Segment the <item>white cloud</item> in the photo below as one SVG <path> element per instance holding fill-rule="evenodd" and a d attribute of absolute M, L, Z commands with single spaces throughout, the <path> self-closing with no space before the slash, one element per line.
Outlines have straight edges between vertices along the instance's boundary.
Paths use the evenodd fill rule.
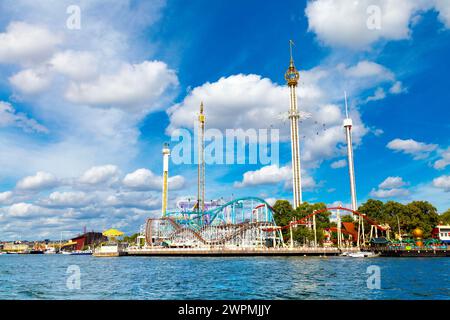
<path fill-rule="evenodd" d="M 416 200 L 417 199 L 428 201 L 436 207 L 441 214 L 450 208 L 450 198 L 448 194 L 449 190 L 435 185 L 432 181 L 429 183 L 423 183 L 416 186 L 412 188 L 411 192 Z M 444 181 L 442 180 L 438 180 L 438 185 Z"/>
<path fill-rule="evenodd" d="M 93 199 L 93 198 L 84 192 L 76 191 L 78 192 L 61 192 L 57 191 L 50 194 L 48 198 L 42 201 L 42 205 L 51 207 L 55 207 L 74 208 L 83 207 L 89 204 Z"/>
<path fill-rule="evenodd" d="M 433 8 L 439 12 L 439 17 L 448 27 L 450 19 L 449 6 L 446 0 L 425 1 L 421 0 L 361 0 L 357 1 L 339 0 L 317 0 L 308 2 L 305 12 L 308 19 L 309 31 L 314 32 L 319 40 L 326 45 L 356 49 L 367 49 L 373 44 L 381 40 L 397 40 L 408 39 L 412 33 L 410 27 L 417 16 L 423 12 Z M 380 24 L 374 24 L 377 20 Z"/>
<path fill-rule="evenodd" d="M 47 89 L 51 83 L 51 77 L 48 73 L 48 70 L 43 70 L 25 69 L 10 77 L 9 80 L 12 85 L 18 90 L 22 93 L 29 95 L 39 93 Z"/>
<path fill-rule="evenodd" d="M 434 0 L 436 9 L 439 13 L 439 20 L 443 22 L 446 27 L 446 28 L 450 28 L 450 2 L 447 0 Z"/>
<path fill-rule="evenodd" d="M 378 128 L 373 128 L 375 129 L 372 129 L 373 134 L 378 137 L 379 136 L 381 136 L 384 132 L 383 130 Z"/>
<path fill-rule="evenodd" d="M 387 177 L 384 181 L 380 183 L 377 190 L 372 189 L 369 195 L 378 198 L 398 198 L 407 197 L 410 193 L 409 189 L 401 188 L 409 183 L 403 181 L 402 177 L 394 176 L 396 177 Z"/>
<path fill-rule="evenodd" d="M 384 180 L 379 186 L 379 188 L 384 189 L 390 189 L 399 188 L 405 186 L 406 184 L 401 177 L 395 176 L 397 177 L 389 177 Z"/>
<path fill-rule="evenodd" d="M 58 186 L 58 180 L 53 174 L 41 171 L 39 171 L 33 176 L 28 176 L 18 181 L 16 187 L 21 190 L 26 190 L 37 191 L 41 190 L 48 189 Z"/>
<path fill-rule="evenodd" d="M 378 198 L 392 198 L 405 197 L 409 195 L 410 193 L 407 189 L 397 188 L 392 188 L 394 189 L 389 189 L 385 190 L 385 189 L 372 190 L 370 193 L 371 196 Z"/>
<path fill-rule="evenodd" d="M 398 138 L 391 141 L 387 144 L 387 148 L 388 148 L 397 152 L 401 152 L 403 153 L 412 155 L 415 160 L 427 158 L 432 151 L 436 150 L 437 145 L 433 144 L 427 144 L 410 139 L 404 140 Z"/>
<path fill-rule="evenodd" d="M 444 191 L 449 192 L 450 190 L 450 176 L 446 175 L 443 175 L 439 177 L 434 179 L 433 182 L 433 186 L 437 188 L 443 189 Z"/>
<path fill-rule="evenodd" d="M 446 168 L 449 164 L 450 166 L 450 147 L 449 147 L 445 150 L 439 151 L 441 158 L 436 161 L 435 162 L 433 166 L 434 168 L 438 170 L 442 170 Z"/>
<path fill-rule="evenodd" d="M 118 167 L 114 165 L 104 165 L 102 166 L 96 166 L 89 169 L 83 173 L 79 179 L 79 182 L 83 184 L 93 185 L 106 184 L 110 184 L 118 181 L 118 177 L 119 171 Z"/>
<path fill-rule="evenodd" d="M 104 201 L 107 207 L 121 208 L 135 208 L 144 210 L 161 209 L 161 198 L 157 197 L 152 194 L 140 192 L 121 192 L 113 195 L 108 196 Z"/>
<path fill-rule="evenodd" d="M 99 62 L 96 56 L 92 52 L 86 51 L 81 51 L 67 50 L 62 52 L 58 52 L 53 56 L 49 62 L 49 64 L 53 69 L 61 74 L 65 75 L 72 79 L 77 80 L 85 80 L 93 78 L 98 73 L 97 66 Z"/>
<path fill-rule="evenodd" d="M 47 28 L 41 26 L 29 24 L 24 22 L 13 22 L 8 25 L 5 33 L 0 33 L 0 63 L 16 63 L 25 64 L 37 61 L 42 61 L 49 57 L 55 50 L 57 45 L 61 42 L 61 38 L 54 32 L 50 32 Z"/>
<path fill-rule="evenodd" d="M 221 78 L 217 81 L 212 83 L 206 83 L 190 91 L 183 101 L 172 106 L 168 111 L 170 123 L 166 131 L 170 135 L 177 128 L 192 128 L 199 108 L 200 102 L 204 102 L 207 123 L 207 127 L 221 130 L 232 129 L 247 129 L 270 128 L 280 129 L 280 141 L 289 141 L 289 121 L 282 122 L 280 115 L 286 115 L 289 109 L 289 94 L 287 86 L 274 83 L 269 79 L 253 74 L 248 75 L 240 74 Z M 348 66 L 344 64 L 318 67 L 307 71 L 300 71 L 301 83 L 298 90 L 298 98 L 301 110 L 312 115 L 310 119 L 304 119 L 300 126 L 300 131 L 302 154 L 302 160 L 309 166 L 316 162 L 342 154 L 342 150 L 337 146 L 346 141 L 342 129 L 342 121 L 344 117 L 342 111 L 342 106 L 336 105 L 342 103 L 344 89 L 357 101 L 357 96 L 364 93 L 367 89 L 372 88 L 384 83 L 392 84 L 395 80 L 391 71 L 376 63 L 364 60 L 354 65 Z M 351 108 L 351 116 L 353 120 L 353 137 L 356 145 L 360 144 L 361 138 L 369 131 L 362 122 L 357 108 Z"/>
<path fill-rule="evenodd" d="M 403 85 L 400 81 L 396 81 L 391 87 L 389 90 L 390 93 L 393 94 L 399 94 L 403 93 L 407 91 L 407 89 L 403 87 Z"/>
<path fill-rule="evenodd" d="M 9 202 L 12 198 L 13 197 L 13 193 L 10 191 L 6 191 L 4 192 L 0 192 L 0 204 L 4 204 L 9 203 Z"/>
<path fill-rule="evenodd" d="M 128 187 L 132 189 L 139 190 L 161 190 L 162 186 L 162 177 L 156 175 L 151 171 L 145 168 L 141 168 L 131 173 L 127 174 L 123 180 L 123 184 Z M 168 178 L 168 184 L 170 189 L 175 190 L 181 189 L 184 185 L 184 178 L 181 176 L 174 176 Z"/>
<path fill-rule="evenodd" d="M 7 212 L 9 216 L 16 218 L 27 218 L 38 214 L 41 213 L 41 208 L 32 204 L 28 203 L 24 203 L 23 202 L 19 203 L 15 203 L 9 207 Z"/>
<path fill-rule="evenodd" d="M 379 87 L 380 88 L 377 88 L 373 96 L 368 97 L 366 100 L 366 102 L 382 100 L 383 99 L 386 97 L 386 93 L 385 93 L 384 89 Z"/>
<path fill-rule="evenodd" d="M 118 77 L 128 75 L 119 72 L 128 68 L 138 77 L 147 72 L 149 77 L 125 83 L 123 91 L 136 92 L 136 82 L 151 78 L 151 68 L 146 67 L 147 60 L 152 60 L 159 44 L 149 37 L 143 42 L 141 37 L 135 37 L 160 19 L 165 0 L 138 2 L 127 0 L 117 2 L 82 1 L 82 29 L 72 30 L 65 27 L 67 6 L 74 4 L 69 0 L 52 1 L 41 0 L 31 1 L 18 0 L 13 3 L 0 1 L 0 26 L 7 26 L 10 21 L 21 21 L 31 29 L 45 30 L 58 40 L 57 44 L 39 52 L 45 52 L 36 56 L 34 47 L 27 45 L 26 37 L 20 37 L 24 52 L 23 57 L 17 60 L 20 66 L 3 66 L 4 78 L 11 77 L 13 93 L 12 98 L 22 103 L 29 113 L 44 122 L 51 132 L 50 139 L 42 139 L 34 135 L 26 135 L 16 130 L 3 130 L 7 134 L 0 135 L 0 166 L 2 176 L 16 179 L 18 175 L 27 175 L 37 171 L 49 171 L 59 175 L 77 176 L 85 169 L 100 163 L 114 162 L 122 167 L 131 167 L 139 148 L 140 121 L 150 112 L 166 106 L 172 96 L 167 92 L 158 97 L 158 85 L 164 87 L 164 79 L 158 79 L 159 83 L 146 87 L 146 94 L 151 97 L 138 106 L 87 105 L 86 100 L 75 103 L 67 100 L 65 96 L 70 86 L 81 87 L 99 83 L 99 79 L 110 79 L 119 81 Z M 126 96 L 127 92 L 115 91 L 118 98 Z M 109 93 L 104 90 L 97 97 L 102 98 Z M 138 89 L 143 93 L 142 86 L 149 85 L 143 81 Z M 7 47 L 2 45 L 0 51 L 2 55 Z M 2 37 L 9 32 L 0 29 Z M 173 71 L 166 65 L 167 74 Z M 47 43 L 36 37 L 42 45 Z M 1 62 L 14 63 L 9 59 Z M 28 164 L 24 169 L 23 160 Z"/>
<path fill-rule="evenodd" d="M 384 80 L 393 80 L 395 77 L 393 73 L 389 70 L 383 66 L 374 62 L 364 60 L 359 62 L 355 66 L 349 67 L 346 71 L 345 69 L 346 74 L 350 77 L 359 78 L 371 78 L 375 80 L 377 79 Z"/>
<path fill-rule="evenodd" d="M 51 172 L 65 182 L 53 206 L 39 207 L 49 204 L 49 196 L 13 189 L 14 196 L 4 204 L 30 202 L 33 207 L 22 205 L 13 209 L 17 211 L 22 206 L 22 211 L 34 211 L 33 220 L 13 219 L 8 213 L 8 207 L 0 208 L 0 233 L 2 240 L 23 238 L 36 239 L 50 238 L 59 239 L 61 230 L 70 230 L 75 236 L 85 226 L 100 231 L 110 227 L 117 227 L 126 232 L 136 232 L 147 217 L 156 214 L 154 208 L 160 207 L 160 194 L 152 195 L 148 192 L 138 192 L 134 195 L 116 195 L 122 187 L 121 183 L 112 184 L 105 188 L 99 184 L 91 188 L 72 177 L 80 177 L 86 169 L 101 163 L 112 163 L 123 168 L 134 167 L 138 148 L 139 130 L 142 118 L 158 107 L 165 107 L 170 96 L 167 92 L 157 97 L 158 85 L 147 88 L 149 98 L 135 108 L 140 114 L 128 112 L 130 108 L 123 106 L 87 105 L 86 101 L 73 103 L 65 98 L 69 85 L 97 84 L 100 78 L 121 76 L 121 66 L 138 69 L 149 73 L 142 61 L 153 60 L 160 44 L 147 34 L 145 41 L 135 35 L 141 34 L 159 20 L 165 4 L 165 0 L 145 1 L 82 1 L 82 27 L 79 31 L 65 28 L 67 6 L 74 4 L 71 0 L 48 1 L 44 0 L 17 0 L 13 2 L 0 1 L 1 27 L 0 63 L 10 64 L 2 66 L 4 80 L 26 70 L 31 70 L 39 76 L 43 76 L 42 69 L 51 81 L 48 86 L 29 94 L 9 83 L 14 91 L 12 97 L 27 109 L 27 114 L 41 120 L 51 130 L 51 137 L 44 139 L 36 135 L 24 134 L 18 130 L 4 130 L 0 136 L 0 160 L 1 176 L 10 180 L 39 171 Z M 67 198 L 66 192 L 80 192 L 77 187 L 92 197 L 92 202 L 77 208 L 57 206 L 57 202 Z M 4 29 L 12 21 L 22 21 L 30 29 L 14 38 L 19 39 L 12 44 L 10 34 L 18 35 L 17 29 L 13 32 Z M 35 37 L 31 29 L 45 31 L 56 39 L 55 44 L 44 41 L 44 37 Z M 117 206 L 107 206 L 103 200 L 112 194 L 120 198 Z M 0 117 L 3 121 L 0 126 L 18 126 L 17 121 L 5 123 L 3 113 Z M 126 86 L 131 91 L 136 91 L 131 80 Z M 126 93 L 118 92 L 117 96 L 125 97 Z M 21 114 L 18 105 L 16 115 Z"/>
<path fill-rule="evenodd" d="M 177 175 L 168 178 L 168 187 L 172 190 L 178 190 L 183 188 L 185 184 L 185 180 L 183 176 Z"/>
<path fill-rule="evenodd" d="M 331 163 L 330 167 L 334 169 L 341 168 L 347 166 L 347 161 L 344 159 L 340 159 L 342 160 L 338 160 Z"/>
<path fill-rule="evenodd" d="M 254 171 L 248 171 L 244 173 L 243 178 L 241 182 L 235 182 L 234 186 L 238 188 L 257 186 L 262 185 L 277 184 L 283 182 L 285 188 L 292 187 L 292 170 L 290 166 L 280 167 L 276 165 L 269 165 Z M 303 188 L 312 188 L 316 186 L 316 184 L 313 178 L 303 172 L 302 173 L 301 180 Z"/>
<path fill-rule="evenodd" d="M 17 113 L 14 107 L 8 102 L 0 101 L 0 127 L 14 126 L 22 128 L 26 132 L 48 133 L 49 132 L 47 128 L 37 122 L 36 120 L 28 118 L 24 113 Z"/>
<path fill-rule="evenodd" d="M 242 182 L 235 182 L 235 187 L 244 187 L 261 185 L 268 184 L 274 184 L 288 181 L 292 176 L 292 172 L 290 166 L 280 167 L 274 164 L 269 166 L 265 166 L 258 170 L 252 171 L 248 171 L 244 173 Z"/>
<path fill-rule="evenodd" d="M 140 64 L 124 64 L 117 74 L 101 75 L 96 80 L 87 82 L 77 83 L 72 83 L 69 87 L 65 97 L 72 102 L 82 104 L 88 104 L 93 106 L 116 107 L 129 111 L 140 113 L 150 110 L 154 110 L 162 106 L 160 101 L 165 93 L 178 86 L 178 80 L 174 71 L 168 68 L 165 63 L 158 61 L 145 61 Z"/>

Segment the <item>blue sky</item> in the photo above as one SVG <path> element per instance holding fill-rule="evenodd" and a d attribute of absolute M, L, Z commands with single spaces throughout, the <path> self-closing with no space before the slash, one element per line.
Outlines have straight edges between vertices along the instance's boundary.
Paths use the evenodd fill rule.
<path fill-rule="evenodd" d="M 300 124 L 304 201 L 349 204 L 350 200 L 343 130 L 343 91 L 347 90 L 354 128 L 356 184 L 359 204 L 370 198 L 401 201 L 429 200 L 442 212 L 450 207 L 450 153 L 448 104 L 450 97 L 446 76 L 450 73 L 450 6 L 446 0 L 312 1 L 123 1 L 5 1 L 0 4 L 0 189 L 0 239 L 35 238 L 59 238 L 61 231 L 80 232 L 83 227 L 99 230 L 113 226 L 134 233 L 149 215 L 159 215 L 161 203 L 161 146 L 177 128 L 192 129 L 200 101 L 204 101 L 208 129 L 280 129 L 280 158 L 277 164 L 207 165 L 207 199 L 255 195 L 269 200 L 291 199 L 289 126 L 281 117 L 289 108 L 284 74 L 289 62 L 289 38 L 295 42 L 294 57 L 300 73 L 299 108 L 312 116 Z M 196 165 L 172 163 L 170 169 L 170 207 L 174 208 L 178 199 L 196 195 Z M 81 28 L 67 28 L 69 5 L 76 5 L 80 8 Z"/>

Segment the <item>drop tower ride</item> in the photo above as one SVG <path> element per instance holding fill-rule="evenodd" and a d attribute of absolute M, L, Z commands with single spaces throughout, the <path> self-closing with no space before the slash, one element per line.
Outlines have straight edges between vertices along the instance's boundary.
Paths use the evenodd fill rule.
<path fill-rule="evenodd" d="M 302 202 L 301 170 L 300 159 L 300 150 L 298 128 L 300 115 L 297 106 L 297 91 L 296 93 L 299 77 L 299 73 L 294 64 L 292 53 L 292 47 L 293 43 L 290 39 L 290 64 L 288 69 L 285 74 L 285 79 L 289 88 L 290 96 L 290 107 L 289 114 L 291 133 L 291 143 L 292 163 L 293 185 L 293 204 L 295 210 Z"/>

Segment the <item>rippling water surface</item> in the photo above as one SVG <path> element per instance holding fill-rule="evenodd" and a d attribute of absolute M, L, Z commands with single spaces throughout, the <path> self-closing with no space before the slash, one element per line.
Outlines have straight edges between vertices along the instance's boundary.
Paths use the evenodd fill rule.
<path fill-rule="evenodd" d="M 139 257 L 97 258 L 90 256 L 45 255 L 0 255 L 0 299 L 450 299 L 450 258 L 379 258 L 363 259 L 339 257 L 326 258 L 300 257 L 241 257 L 237 258 L 191 257 Z M 381 271 L 381 289 L 371 290 L 367 288 L 367 268 L 371 265 L 379 266 Z M 68 289 L 66 282 L 71 273 L 67 272 L 70 265 L 77 265 L 81 272 L 80 277 L 81 289 Z"/>

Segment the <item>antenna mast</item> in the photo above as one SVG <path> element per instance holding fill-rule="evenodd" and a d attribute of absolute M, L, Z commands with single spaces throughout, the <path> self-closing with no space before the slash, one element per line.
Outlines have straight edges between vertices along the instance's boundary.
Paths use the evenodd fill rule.
<path fill-rule="evenodd" d="M 205 166 L 204 151 L 205 145 L 204 141 L 205 125 L 205 119 L 203 102 L 201 102 L 200 109 L 200 113 L 198 118 L 199 122 L 199 127 L 198 132 L 199 130 L 198 154 L 198 189 L 197 210 L 199 212 L 204 213 L 205 209 Z"/>

